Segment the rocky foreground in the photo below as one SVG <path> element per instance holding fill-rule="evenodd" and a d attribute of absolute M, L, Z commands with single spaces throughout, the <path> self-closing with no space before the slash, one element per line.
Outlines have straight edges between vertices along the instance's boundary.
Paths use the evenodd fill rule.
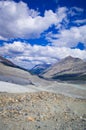
<path fill-rule="evenodd" d="M 34 93 L 13 94 L 5 93 L 0 93 L 0 130 L 86 130 L 86 100 L 84 99 L 78 99 L 70 97 L 65 96 L 58 94 L 46 92 L 36 92 Z"/>

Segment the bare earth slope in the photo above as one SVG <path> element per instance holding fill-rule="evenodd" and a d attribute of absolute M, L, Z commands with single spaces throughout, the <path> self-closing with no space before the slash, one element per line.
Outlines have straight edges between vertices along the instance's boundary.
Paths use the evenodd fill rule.
<path fill-rule="evenodd" d="M 78 58 L 74 58 L 70 56 L 68 57 L 67 57 L 59 62 L 60 63 L 57 63 L 47 70 L 45 72 L 43 75 L 43 77 L 48 78 L 57 79 L 61 79 L 68 80 L 66 79 L 73 80 L 79 80 L 77 79 L 81 80 L 79 79 L 84 80 L 86 80 L 86 62 Z"/>
<path fill-rule="evenodd" d="M 31 75 L 30 73 L 20 68 L 14 67 L 11 65 L 13 64 L 9 65 L 2 63 L 0 63 L 0 114 L 0 130 L 85 130 L 86 128 L 86 84 L 71 84 L 64 82 L 51 81 L 42 79 L 36 76 Z"/>
<path fill-rule="evenodd" d="M 27 72 L 22 69 L 18 68 L 18 66 L 17 66 L 10 61 L 5 58 L 4 58 L 0 56 L 0 79 L 1 81 L 12 82 L 18 84 L 27 84 L 31 83 L 30 79 L 30 75 L 29 72 Z"/>
<path fill-rule="evenodd" d="M 0 81 L 5 81 L 6 82 L 13 83 L 21 85 L 35 84 L 36 86 L 40 85 L 41 82 L 42 84 L 43 85 L 47 84 L 50 82 L 47 83 L 47 81 L 42 79 L 37 76 L 31 75 L 29 72 L 22 68 L 14 64 L 10 61 L 0 56 Z"/>
<path fill-rule="evenodd" d="M 48 81 L 48 82 L 44 84 L 43 85 L 41 81 L 41 84 L 40 81 L 39 82 L 40 85 L 36 86 L 37 85 L 19 85 L 11 83 L 7 83 L 7 82 L 0 81 L 0 92 L 16 93 L 22 93 L 26 92 L 30 93 L 31 92 L 39 92 L 43 91 L 52 92 L 58 94 L 62 94 L 66 96 L 78 98 L 86 99 L 86 84 L 82 85 L 76 84 L 63 83 L 53 82 Z"/>
<path fill-rule="evenodd" d="M 12 82 L 18 84 L 27 84 L 31 83 L 31 74 L 30 76 L 29 72 L 25 71 L 24 70 L 13 67 L 7 66 L 1 63 L 0 64 L 0 80 L 3 81 Z"/>
<path fill-rule="evenodd" d="M 6 65 L 14 67 L 18 67 L 14 64 L 9 60 L 1 56 L 0 57 L 0 62 Z"/>
<path fill-rule="evenodd" d="M 39 92 L 37 93 L 30 93 L 16 94 L 0 93 L 0 130 L 85 130 L 86 128 L 86 100 L 71 98 L 65 96 L 47 92 Z"/>

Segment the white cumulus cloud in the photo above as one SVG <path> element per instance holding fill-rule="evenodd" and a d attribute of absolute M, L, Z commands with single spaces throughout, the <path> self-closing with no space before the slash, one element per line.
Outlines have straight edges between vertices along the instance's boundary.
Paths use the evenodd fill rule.
<path fill-rule="evenodd" d="M 86 52 L 85 50 L 73 49 L 66 47 L 62 47 L 48 46 L 50 45 L 46 46 L 36 45 L 33 46 L 28 43 L 28 44 L 21 42 L 16 42 L 12 43 L 8 43 L 10 44 L 4 43 L 5 44 L 1 47 L 0 48 L 0 55 L 7 56 L 8 56 L 10 60 L 16 64 L 26 68 L 30 68 L 37 64 L 47 63 L 49 64 L 53 64 L 57 62 L 58 60 L 66 57 L 70 55 L 70 56 L 77 57 L 83 59 L 85 59 L 86 61 Z"/>
<path fill-rule="evenodd" d="M 27 4 L 21 1 L 16 3 L 17 2 L 6 0 L 8 1 L 0 1 L 0 40 L 6 40 L 18 38 L 28 39 L 31 38 L 38 38 L 41 36 L 42 32 L 51 45 L 52 46 L 46 45 L 48 46 L 41 46 L 41 42 L 40 45 L 32 45 L 28 43 L 17 41 L 12 42 L 14 43 L 4 43 L 4 45 L 0 47 L 0 55 L 5 56 L 6 56 L 12 61 L 16 64 L 17 64 L 23 67 L 28 68 L 32 67 L 37 64 L 44 63 L 52 64 L 56 62 L 60 59 L 64 58 L 69 55 L 75 57 L 75 56 L 82 59 L 86 59 L 86 50 L 82 50 L 75 48 L 76 49 L 72 49 L 70 48 L 76 47 L 79 43 L 83 43 L 86 49 L 86 26 L 85 24 L 86 20 L 84 19 L 79 19 L 79 15 L 83 14 L 83 9 L 75 7 L 73 7 L 69 9 L 65 7 L 60 7 L 54 12 L 51 10 L 45 10 L 45 11 L 42 17 L 39 12 L 37 10 L 31 9 L 29 8 Z M 73 25 L 74 24 L 79 25 L 77 24 L 82 24 L 82 26 L 70 26 L 72 22 Z M 50 33 L 48 29 L 51 27 L 53 27 L 52 31 Z M 72 17 L 77 18 L 71 20 Z"/>
<path fill-rule="evenodd" d="M 53 25 L 54 25 L 61 22 L 62 20 L 65 16 L 65 12 L 66 8 L 60 8 L 59 7 L 58 12 L 55 13 L 51 10 L 46 11 L 46 9 L 44 15 L 45 16 L 41 16 L 39 12 L 33 9 L 30 9 L 27 5 L 27 4 L 21 1 L 17 3 L 13 1 L 8 1 L 8 0 L 6 1 L 0 1 L 0 37 L 7 38 L 7 39 L 12 38 L 26 38 L 39 37 L 41 33 L 42 33 L 46 30 Z"/>
<path fill-rule="evenodd" d="M 49 43 L 50 42 L 54 45 L 60 47 L 76 47 L 77 46 L 79 42 L 83 43 L 86 48 L 86 25 L 82 25 L 84 26 L 76 27 L 72 27 L 69 29 L 65 29 L 61 30 L 59 34 L 53 34 L 52 32 L 48 33 L 46 37 L 48 41 L 49 39 Z"/>

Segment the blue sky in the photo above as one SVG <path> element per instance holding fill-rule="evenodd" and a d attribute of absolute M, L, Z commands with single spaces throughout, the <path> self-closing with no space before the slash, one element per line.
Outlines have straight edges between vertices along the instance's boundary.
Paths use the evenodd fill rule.
<path fill-rule="evenodd" d="M 12 1 L 14 0 L 3 0 L 1 1 L 0 2 L 0 55 L 1 55 L 8 58 L 9 59 L 13 62 L 21 66 L 26 68 L 30 68 L 37 64 L 47 63 L 48 64 L 53 64 L 57 62 L 61 59 L 66 57 L 70 55 L 74 57 L 78 57 L 82 59 L 86 60 L 86 0 L 77 0 L 79 1 L 71 0 L 21 0 L 23 1 L 18 0 Z"/>

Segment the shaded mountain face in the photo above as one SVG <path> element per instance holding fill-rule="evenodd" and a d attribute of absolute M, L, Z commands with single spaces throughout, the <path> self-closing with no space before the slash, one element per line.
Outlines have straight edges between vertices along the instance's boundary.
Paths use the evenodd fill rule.
<path fill-rule="evenodd" d="M 0 57 L 0 63 L 2 63 L 9 66 L 16 67 L 17 67 L 17 66 L 7 59 L 1 56 Z"/>
<path fill-rule="evenodd" d="M 32 81 L 32 76 L 29 72 L 18 66 L 14 64 L 10 61 L 0 56 L 0 80 L 2 81 L 11 82 L 12 83 L 24 85 L 29 84 L 33 84 Z"/>
<path fill-rule="evenodd" d="M 30 70 L 31 75 L 32 74 L 39 75 L 41 74 L 52 65 L 48 64 L 40 64 L 38 65 L 37 65 Z"/>
<path fill-rule="evenodd" d="M 37 77 L 39 76 L 33 75 L 26 70 L 14 64 L 10 61 L 0 56 L 0 81 L 5 81 L 6 82 L 13 83 L 21 85 L 26 85 L 31 84 L 32 85 L 39 86 L 41 83 L 44 87 L 45 84 L 50 84 L 48 83 L 47 82 L 47 81 L 42 79 L 42 78 Z"/>
<path fill-rule="evenodd" d="M 70 56 L 66 57 L 65 59 L 63 59 L 59 62 L 55 64 L 46 71 L 42 76 L 45 78 L 49 79 L 53 79 L 58 80 L 56 79 L 65 80 L 86 80 L 86 62 L 78 58 L 74 58 Z"/>

